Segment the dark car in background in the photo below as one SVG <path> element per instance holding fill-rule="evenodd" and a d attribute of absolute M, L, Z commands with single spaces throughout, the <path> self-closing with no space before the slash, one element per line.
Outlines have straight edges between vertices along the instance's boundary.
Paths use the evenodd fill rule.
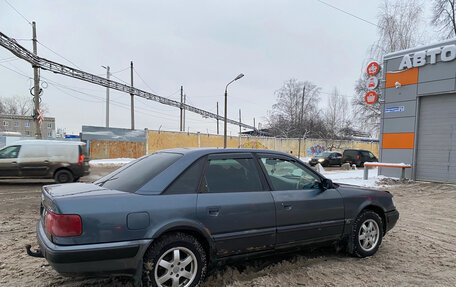
<path fill-rule="evenodd" d="M 28 249 L 29 254 L 45 257 L 52 267 L 62 274 L 100 274 L 112 273 L 134 276 L 136 285 L 151 286 L 197 286 L 204 278 L 208 267 L 231 258 L 243 258 L 277 252 L 303 245 L 340 243 L 349 253 L 359 257 L 370 256 L 377 252 L 383 237 L 395 224 L 399 217 L 390 192 L 370 190 L 335 184 L 296 158 L 280 152 L 243 149 L 175 149 L 149 154 L 94 182 L 43 186 L 42 191 L 41 218 L 37 225 L 37 236 L 41 251 L 34 254 Z"/>
<path fill-rule="evenodd" d="M 357 149 L 345 149 L 343 153 L 342 159 L 342 163 L 350 163 L 350 165 L 354 164 L 358 167 L 362 167 L 363 166 L 365 162 L 378 162 L 378 160 L 376 156 L 371 152 L 367 150 Z"/>
<path fill-rule="evenodd" d="M 309 165 L 314 166 L 319 163 L 323 166 L 326 167 L 332 165 L 336 165 L 341 166 L 342 162 L 342 154 L 338 152 L 323 152 L 313 157 L 309 160 Z"/>

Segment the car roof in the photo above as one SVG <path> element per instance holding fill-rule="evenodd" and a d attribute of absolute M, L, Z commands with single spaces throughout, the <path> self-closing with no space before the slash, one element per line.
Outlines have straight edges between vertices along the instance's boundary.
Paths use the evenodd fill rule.
<path fill-rule="evenodd" d="M 18 140 L 8 145 L 15 145 L 52 145 L 59 144 L 66 145 L 81 145 L 85 144 L 84 142 L 76 141 L 66 141 L 48 140 Z"/>
<path fill-rule="evenodd" d="M 157 151 L 158 152 L 167 152 L 180 153 L 186 155 L 190 155 L 190 154 L 202 156 L 205 155 L 219 153 L 221 154 L 226 153 L 265 153 L 272 154 L 289 156 L 293 157 L 295 156 L 282 152 L 273 150 L 255 149 L 248 149 L 230 148 L 224 149 L 226 148 L 177 148 L 173 149 L 169 149 Z"/>

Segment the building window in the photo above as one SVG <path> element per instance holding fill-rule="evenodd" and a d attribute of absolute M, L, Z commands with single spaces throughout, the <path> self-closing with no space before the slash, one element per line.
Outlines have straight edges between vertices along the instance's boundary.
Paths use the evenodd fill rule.
<path fill-rule="evenodd" d="M 25 135 L 28 136 L 30 136 L 30 131 L 25 131 Z"/>
<path fill-rule="evenodd" d="M 3 122 L 3 126 L 5 127 L 9 126 L 9 122 L 5 120 Z"/>
<path fill-rule="evenodd" d="M 14 122 L 14 127 L 19 127 L 19 122 L 17 121 Z"/>
<path fill-rule="evenodd" d="M 48 123 L 47 126 L 48 129 L 52 129 L 52 123 Z"/>
<path fill-rule="evenodd" d="M 51 131 L 47 133 L 48 137 L 52 137 L 52 131 Z"/>
<path fill-rule="evenodd" d="M 25 122 L 25 127 L 28 128 L 30 127 L 30 122 Z"/>

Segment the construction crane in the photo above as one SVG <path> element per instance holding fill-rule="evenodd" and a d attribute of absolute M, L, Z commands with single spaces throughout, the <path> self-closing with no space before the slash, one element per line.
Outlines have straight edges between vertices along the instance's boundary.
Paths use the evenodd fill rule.
<path fill-rule="evenodd" d="M 187 110 L 194 113 L 199 114 L 204 118 L 212 118 L 218 120 L 224 121 L 224 117 L 198 108 L 151 93 L 111 80 L 89 73 L 55 62 L 37 56 L 16 42 L 16 40 L 7 36 L 0 31 L 0 45 L 8 50 L 18 57 L 32 64 L 32 66 L 36 67 L 69 77 L 74 78 L 120 91 L 150 100 L 158 102 L 162 104 Z M 226 119 L 227 123 L 239 126 L 245 128 L 255 130 L 255 127 L 234 120 Z"/>

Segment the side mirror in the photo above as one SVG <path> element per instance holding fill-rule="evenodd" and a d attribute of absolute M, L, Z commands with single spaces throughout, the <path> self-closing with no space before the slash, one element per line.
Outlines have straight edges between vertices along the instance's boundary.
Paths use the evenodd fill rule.
<path fill-rule="evenodd" d="M 321 184 L 321 188 L 324 190 L 331 189 L 333 188 L 333 184 L 332 180 L 328 179 L 324 178 L 326 179 L 322 179 Z"/>

